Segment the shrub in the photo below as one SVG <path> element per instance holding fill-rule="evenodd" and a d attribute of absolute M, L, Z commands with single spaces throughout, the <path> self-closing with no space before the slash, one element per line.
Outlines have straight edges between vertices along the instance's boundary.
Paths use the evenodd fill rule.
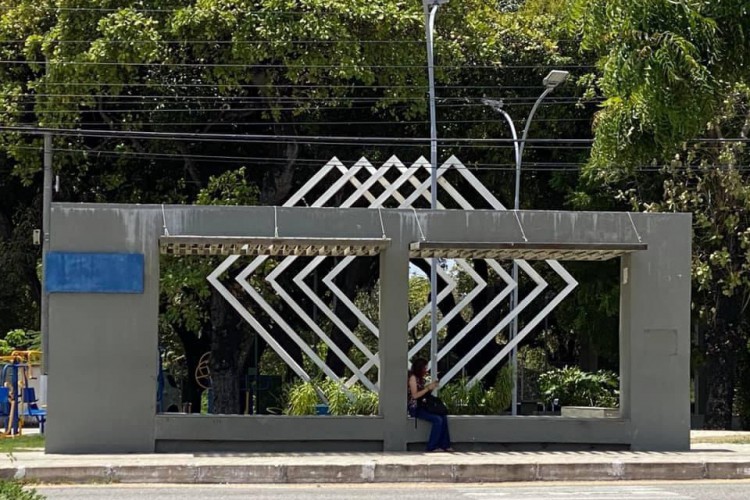
<path fill-rule="evenodd" d="M 300 381 L 289 387 L 286 393 L 286 406 L 284 413 L 290 415 L 311 415 L 316 413 L 316 405 L 327 400 L 329 408 L 329 415 L 370 415 L 377 414 L 379 405 L 379 396 L 358 383 L 348 389 L 351 399 L 340 383 L 329 379 L 320 381 L 308 382 Z"/>
<path fill-rule="evenodd" d="M 582 371 L 579 367 L 566 367 L 559 369 L 554 369 L 541 374 L 539 380 L 540 389 L 544 398 L 548 403 L 555 399 L 559 399 L 560 405 L 579 406 L 592 406 L 615 407 L 619 406 L 619 380 L 615 373 L 603 370 L 593 373 Z"/>
<path fill-rule="evenodd" d="M 377 415 L 379 404 L 379 396 L 360 384 L 356 384 L 348 389 L 353 398 L 349 397 L 339 382 L 327 379 L 309 382 L 299 381 L 286 389 L 285 394 L 286 403 L 284 413 L 288 415 L 312 415 L 316 413 L 316 405 L 327 400 L 330 415 Z M 481 415 L 496 415 L 507 409 L 511 405 L 512 374 L 511 367 L 507 364 L 498 374 L 492 386 L 486 390 L 482 384 L 476 384 L 470 387 L 466 378 L 448 384 L 440 390 L 440 396 L 452 414 Z"/>
<path fill-rule="evenodd" d="M 46 498 L 32 489 L 24 489 L 19 483 L 0 480 L 0 500 L 43 500 Z"/>
<path fill-rule="evenodd" d="M 32 330 L 15 329 L 7 332 L 4 338 L 0 340 L 0 355 L 8 355 L 15 350 L 40 350 L 41 346 L 41 332 Z"/>
<path fill-rule="evenodd" d="M 313 383 L 301 381 L 288 388 L 286 395 L 287 404 L 284 413 L 291 415 L 311 415 L 315 414 L 315 405 L 318 404 L 320 398 Z"/>
<path fill-rule="evenodd" d="M 512 401 L 512 369 L 508 364 L 499 371 L 494 384 L 486 390 L 480 382 L 470 387 L 468 378 L 462 378 L 455 382 L 449 383 L 440 390 L 440 397 L 446 405 L 450 414 L 477 415 L 496 415 L 507 409 Z"/>

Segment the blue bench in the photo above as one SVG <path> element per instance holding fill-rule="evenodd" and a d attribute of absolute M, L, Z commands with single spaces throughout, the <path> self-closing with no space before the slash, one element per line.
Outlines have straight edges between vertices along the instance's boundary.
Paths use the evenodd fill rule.
<path fill-rule="evenodd" d="M 7 387 L 0 387 L 0 422 L 4 422 L 10 415 L 10 411 L 9 390 Z"/>
<path fill-rule="evenodd" d="M 23 388 L 23 401 L 25 408 L 23 415 L 34 418 L 36 419 L 39 425 L 41 434 L 44 434 L 47 414 L 47 411 L 38 407 L 37 400 L 35 393 L 35 389 L 32 387 Z"/>

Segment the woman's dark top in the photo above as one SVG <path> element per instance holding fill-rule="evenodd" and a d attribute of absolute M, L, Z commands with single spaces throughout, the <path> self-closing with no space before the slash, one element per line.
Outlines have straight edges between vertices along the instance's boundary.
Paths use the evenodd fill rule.
<path fill-rule="evenodd" d="M 407 390 L 408 406 L 408 410 L 410 414 L 414 414 L 417 408 L 417 400 L 413 398 L 409 385 L 409 380 L 413 374 L 409 372 L 409 376 L 407 378 Z M 417 384 L 417 392 L 422 391 L 425 387 L 425 381 L 424 377 L 416 377 L 415 375 Z"/>

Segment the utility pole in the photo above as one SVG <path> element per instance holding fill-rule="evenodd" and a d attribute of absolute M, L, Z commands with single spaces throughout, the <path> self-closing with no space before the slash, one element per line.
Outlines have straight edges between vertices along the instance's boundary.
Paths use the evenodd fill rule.
<path fill-rule="evenodd" d="M 44 134 L 43 163 L 43 198 L 42 221 L 42 262 L 40 319 L 42 351 L 42 357 L 43 393 L 46 401 L 46 377 L 49 367 L 49 301 L 46 287 L 47 257 L 50 247 L 51 210 L 53 194 L 53 136 L 49 132 Z M 46 73 L 49 77 L 49 64 L 46 64 Z"/>
<path fill-rule="evenodd" d="M 431 209 L 435 211 L 438 207 L 437 189 L 437 137 L 434 66 L 434 26 L 438 8 L 449 0 L 423 0 L 426 25 L 425 24 L 427 47 L 430 124 L 431 192 Z M 433 257 L 431 261 L 430 286 L 431 292 L 431 341 L 430 345 L 431 373 L 432 380 L 437 380 L 438 370 L 437 350 L 438 342 L 437 273 L 438 259 Z"/>
<path fill-rule="evenodd" d="M 52 145 L 52 134 L 46 133 L 44 137 L 43 195 L 42 230 L 42 266 L 41 289 L 41 327 L 42 343 L 43 365 L 43 375 L 47 375 L 48 371 L 49 345 L 49 302 L 46 287 L 47 255 L 50 248 L 50 225 L 53 183 L 52 160 L 53 160 Z"/>

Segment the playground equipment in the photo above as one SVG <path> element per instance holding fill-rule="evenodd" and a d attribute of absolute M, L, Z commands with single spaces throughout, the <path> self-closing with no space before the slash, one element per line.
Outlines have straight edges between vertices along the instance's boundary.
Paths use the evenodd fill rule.
<path fill-rule="evenodd" d="M 36 419 L 43 434 L 46 421 L 46 409 L 39 408 L 34 387 L 30 387 L 29 382 L 32 378 L 31 369 L 32 365 L 40 361 L 42 354 L 38 351 L 13 351 L 9 356 L 0 356 L 0 363 L 4 363 L 0 372 L 0 417 L 5 423 L 0 436 L 5 437 L 15 437 L 21 435 L 23 426 L 23 417 L 30 417 Z"/>

